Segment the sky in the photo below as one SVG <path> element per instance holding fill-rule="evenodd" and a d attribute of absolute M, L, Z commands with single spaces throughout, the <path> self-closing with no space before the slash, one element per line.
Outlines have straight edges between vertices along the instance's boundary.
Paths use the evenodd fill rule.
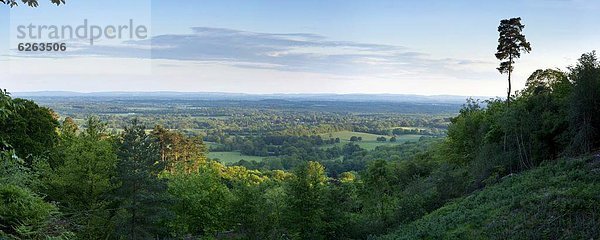
<path fill-rule="evenodd" d="M 521 89 L 529 74 L 540 68 L 565 68 L 576 63 L 580 55 L 600 48 L 600 2 L 592 0 L 557 0 L 449 1 L 417 0 L 413 1 L 311 0 L 300 1 L 198 0 L 160 1 L 139 0 L 67 1 L 67 5 L 55 7 L 46 0 L 41 0 L 39 8 L 0 6 L 0 87 L 13 92 L 36 91 L 70 91 L 87 92 L 110 91 L 165 91 L 263 93 L 375 93 L 476 96 L 504 96 L 507 88 L 506 75 L 500 75 L 496 69 L 499 62 L 494 56 L 498 37 L 497 27 L 501 19 L 520 16 L 525 26 L 524 33 L 534 50 L 516 61 L 513 86 Z M 91 46 L 88 40 L 66 38 L 54 39 L 33 39 L 31 35 L 19 40 L 18 26 L 81 26 L 84 22 L 101 27 L 125 25 L 147 27 L 147 38 L 130 38 L 127 31 L 121 39 L 98 38 Z M 66 42 L 67 52 L 26 53 L 16 50 L 20 42 Z"/>

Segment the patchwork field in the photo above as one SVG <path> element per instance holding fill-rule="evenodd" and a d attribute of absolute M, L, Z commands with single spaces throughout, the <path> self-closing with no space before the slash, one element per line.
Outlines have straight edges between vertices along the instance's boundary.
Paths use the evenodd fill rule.
<path fill-rule="evenodd" d="M 389 142 L 390 136 L 384 136 L 389 140 L 385 142 L 378 142 L 377 138 L 383 135 L 379 135 L 366 133 L 346 131 L 337 132 L 328 134 L 322 134 L 321 136 L 324 138 L 340 138 L 341 142 L 337 146 L 342 147 L 346 144 L 351 142 L 350 139 L 352 136 L 361 137 L 363 140 L 355 143 L 360 145 L 362 148 L 370 150 L 374 149 L 378 146 L 387 145 L 393 145 L 398 144 L 409 141 L 418 141 L 423 135 L 404 135 L 396 136 L 397 140 L 396 142 Z M 207 155 L 211 159 L 217 159 L 224 163 L 233 163 L 241 160 L 254 161 L 262 161 L 264 157 L 244 155 L 237 151 L 232 151 L 230 152 L 211 152 Z M 214 144 L 215 143 L 208 142 L 204 142 L 209 145 Z M 328 145 L 323 148 L 331 147 L 333 145 Z"/>

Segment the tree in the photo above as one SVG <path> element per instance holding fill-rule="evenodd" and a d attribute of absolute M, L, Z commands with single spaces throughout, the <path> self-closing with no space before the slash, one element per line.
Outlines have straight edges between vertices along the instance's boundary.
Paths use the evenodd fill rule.
<path fill-rule="evenodd" d="M 577 65 L 570 68 L 570 78 L 573 82 L 573 90 L 569 99 L 569 115 L 570 129 L 572 138 L 569 151 L 573 154 L 587 153 L 600 146 L 600 62 L 597 57 L 595 52 L 590 52 L 582 55 Z"/>
<path fill-rule="evenodd" d="M 0 0 L 0 3 L 6 4 L 12 8 L 13 7 L 18 6 L 18 0 Z M 38 7 L 39 5 L 38 0 L 21 0 L 23 3 L 31 7 Z M 51 3 L 56 4 L 57 6 L 61 4 L 65 4 L 65 0 L 51 0 Z"/>
<path fill-rule="evenodd" d="M 508 73 L 508 81 L 507 104 L 510 104 L 511 90 L 511 76 L 514 69 L 513 64 L 516 62 L 513 60 L 520 58 L 522 52 L 530 53 L 531 49 L 530 43 L 526 39 L 522 32 L 525 26 L 521 22 L 521 18 L 502 19 L 498 28 L 499 35 L 497 51 L 495 55 L 498 60 L 502 61 L 497 69 L 501 74 Z"/>
<path fill-rule="evenodd" d="M 205 157 L 206 148 L 201 138 L 199 137 L 188 137 L 179 132 L 167 130 L 161 126 L 156 126 L 152 132 L 151 135 L 158 140 L 161 160 L 164 164 L 165 170 L 172 172 L 177 168 L 183 168 L 184 171 L 189 172 L 193 172 L 198 170 L 200 163 L 206 161 L 206 155 Z"/>
<path fill-rule="evenodd" d="M 63 140 L 66 138 L 73 138 L 76 136 L 79 129 L 77 125 L 74 120 L 70 117 L 66 117 L 63 121 L 60 127 L 60 132 L 61 140 Z"/>
<path fill-rule="evenodd" d="M 266 232 L 268 232 L 267 228 L 276 228 L 276 226 L 271 226 L 267 225 L 268 216 L 265 211 L 263 193 L 264 189 L 261 189 L 259 185 L 247 183 L 238 183 L 233 188 L 235 198 L 230 207 L 231 211 L 230 215 L 232 224 L 237 225 L 238 231 L 243 234 L 249 239 L 266 239 Z"/>
<path fill-rule="evenodd" d="M 8 100 L 10 105 L 17 106 L 13 108 L 4 120 L 0 119 L 0 135 L 3 140 L 15 150 L 18 156 L 25 159 L 30 163 L 34 157 L 38 157 L 52 151 L 53 147 L 58 143 L 58 135 L 56 129 L 59 125 L 57 118 L 52 110 L 39 106 L 31 100 L 18 99 Z"/>
<path fill-rule="evenodd" d="M 291 180 L 287 190 L 289 207 L 287 216 L 289 219 L 289 225 L 293 233 L 298 235 L 299 239 L 324 239 L 323 231 L 325 227 L 324 223 L 326 183 L 325 168 L 319 163 L 310 161 L 302 165 L 295 170 L 295 177 Z"/>
<path fill-rule="evenodd" d="M 529 95 L 536 95 L 544 93 L 549 93 L 559 91 L 560 95 L 566 95 L 566 93 L 570 91 L 571 84 L 568 79 L 566 73 L 556 69 L 539 69 L 532 73 L 526 82 L 526 88 L 524 92 Z"/>
<path fill-rule="evenodd" d="M 326 239 L 359 239 L 355 237 L 357 230 L 353 216 L 356 210 L 360 208 L 356 186 L 354 182 L 355 175 L 349 172 L 341 173 L 340 179 L 332 181 L 327 185 L 327 189 L 325 195 L 325 215 L 324 219 L 326 228 L 325 233 Z"/>
<path fill-rule="evenodd" d="M 204 165 L 194 172 L 186 172 L 180 171 L 168 174 L 168 191 L 176 200 L 171 206 L 171 208 L 177 216 L 171 222 L 172 228 L 178 236 L 182 237 L 187 235 L 198 236 L 214 237 L 216 233 L 227 230 L 226 219 L 227 209 L 232 200 L 232 196 L 230 191 L 225 184 L 222 183 L 219 174 L 220 170 L 208 165 Z"/>
<path fill-rule="evenodd" d="M 113 142 L 105 133 L 106 129 L 105 124 L 94 117 L 90 117 L 87 122 L 85 131 L 71 139 L 70 143 L 62 149 L 62 164 L 49 176 L 49 194 L 52 199 L 60 202 L 65 214 L 69 214 L 71 219 L 79 228 L 77 232 L 80 238 L 91 239 L 106 239 L 111 232 L 105 230 L 110 228 L 110 214 L 108 210 L 112 202 L 107 195 L 114 190 L 114 185 L 111 181 L 115 174 L 117 158 Z"/>
<path fill-rule="evenodd" d="M 364 190 L 368 199 L 364 199 L 368 204 L 367 210 L 372 214 L 375 214 L 380 222 L 385 222 L 391 207 L 390 206 L 392 190 L 392 187 L 390 183 L 390 175 L 391 177 L 390 168 L 385 160 L 377 160 L 370 163 L 367 169 L 364 173 Z"/>
<path fill-rule="evenodd" d="M 120 203 L 116 226 L 117 226 L 117 235 L 130 239 L 147 239 L 166 235 L 165 223 L 171 214 L 166 206 L 170 201 L 166 194 L 167 188 L 166 180 L 158 177 L 159 173 L 164 169 L 160 160 L 159 150 L 157 142 L 154 138 L 146 134 L 144 126 L 140 124 L 138 120 L 134 119 L 129 127 L 125 127 L 118 151 L 117 176 L 119 187 L 116 191 L 115 198 Z"/>

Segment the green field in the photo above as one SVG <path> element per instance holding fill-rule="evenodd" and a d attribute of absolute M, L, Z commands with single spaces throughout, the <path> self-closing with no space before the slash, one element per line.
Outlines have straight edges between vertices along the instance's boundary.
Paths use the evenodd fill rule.
<path fill-rule="evenodd" d="M 259 162 L 263 160 L 263 157 L 254 156 L 250 156 L 244 155 L 239 152 L 210 152 L 207 156 L 211 159 L 218 159 L 223 163 L 233 163 L 243 159 L 243 160 L 250 161 L 254 161 L 252 160 Z"/>
<path fill-rule="evenodd" d="M 394 128 L 389 128 L 393 130 L 394 129 L 411 130 L 427 130 L 430 128 L 418 127 L 392 127 Z"/>
<path fill-rule="evenodd" d="M 387 145 L 393 145 L 409 141 L 418 141 L 423 135 L 402 135 L 396 136 L 397 140 L 396 142 L 389 142 L 390 136 L 384 136 L 389 141 L 385 142 L 379 142 L 375 139 L 384 135 L 379 135 L 366 133 L 347 131 L 340 131 L 340 132 L 321 134 L 321 137 L 325 139 L 334 138 L 340 138 L 341 142 L 339 145 L 340 147 L 350 142 L 351 136 L 362 137 L 362 141 L 354 143 L 361 145 L 360 146 L 365 149 L 372 150 L 378 146 Z"/>
<path fill-rule="evenodd" d="M 191 119 L 195 119 L 206 120 L 206 119 L 211 120 L 225 120 L 233 118 L 230 116 L 193 116 L 195 117 L 191 117 Z"/>

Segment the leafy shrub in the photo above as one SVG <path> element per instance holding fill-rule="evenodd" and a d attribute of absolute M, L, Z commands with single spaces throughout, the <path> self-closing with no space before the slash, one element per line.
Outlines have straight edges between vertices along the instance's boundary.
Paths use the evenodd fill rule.
<path fill-rule="evenodd" d="M 20 239 L 45 239 L 54 236 L 58 238 L 63 234 L 56 232 L 57 224 L 53 218 L 58 212 L 56 207 L 52 204 L 48 203 L 31 191 L 25 188 L 6 184 L 8 185 L 0 185 L 0 237 Z"/>

